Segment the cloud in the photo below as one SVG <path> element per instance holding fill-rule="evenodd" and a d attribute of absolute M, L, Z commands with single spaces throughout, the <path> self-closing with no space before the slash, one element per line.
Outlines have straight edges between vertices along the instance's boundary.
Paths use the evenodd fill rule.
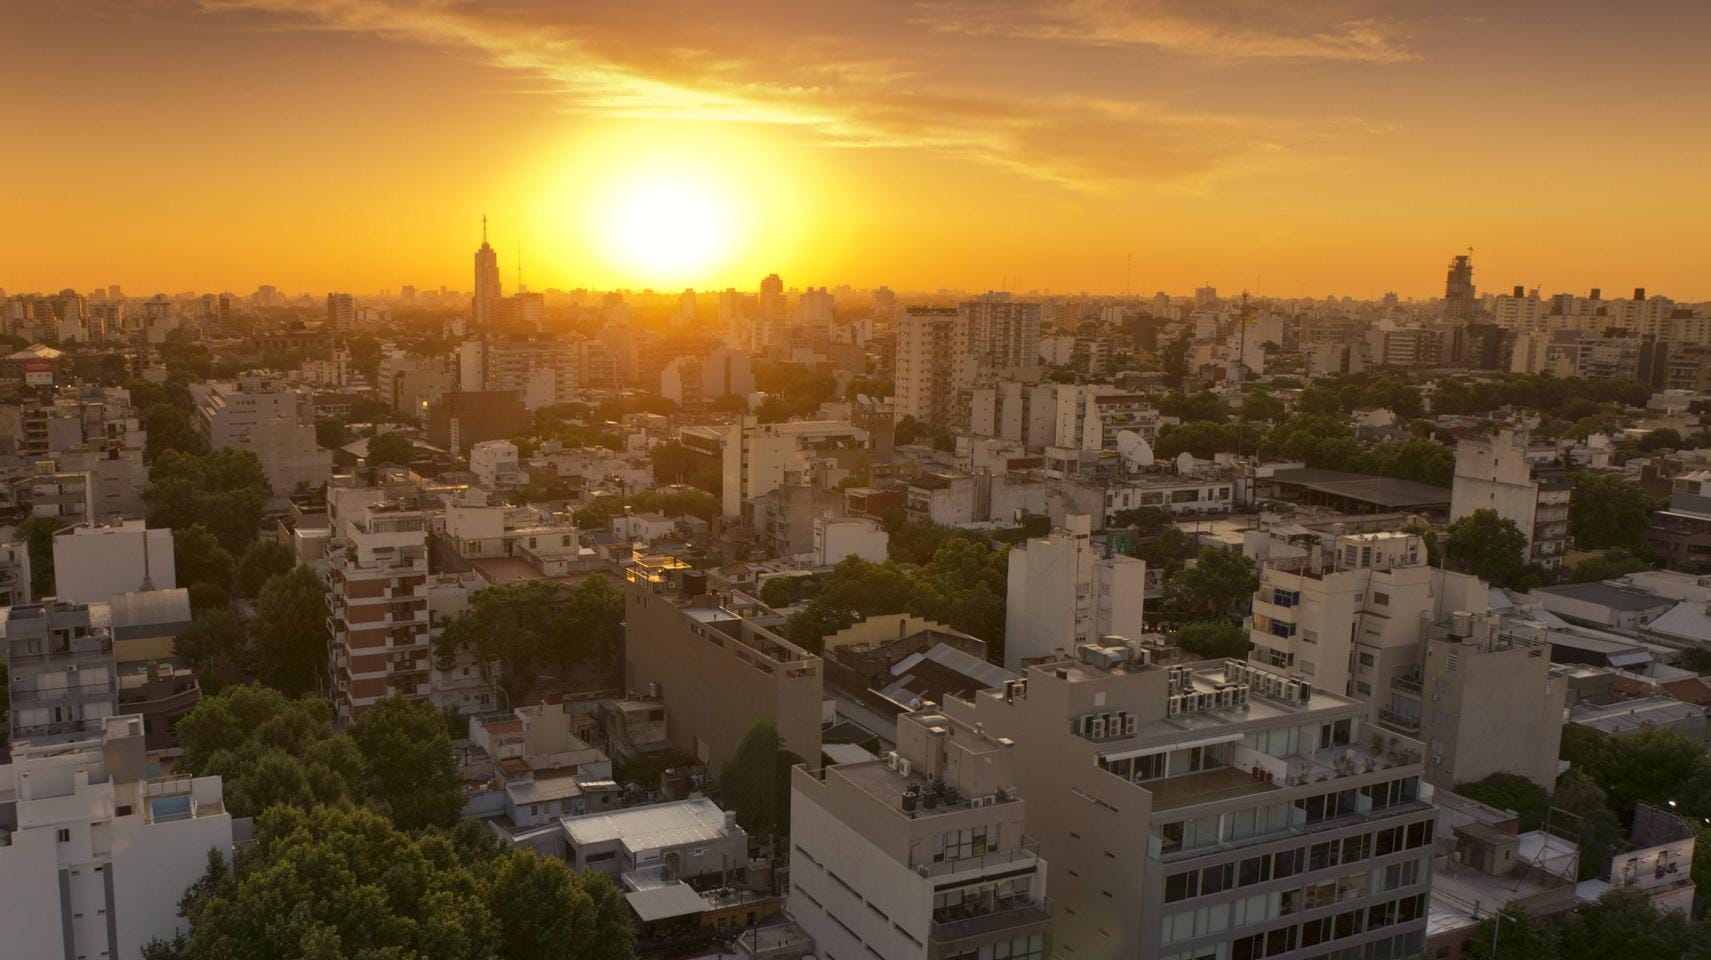
<path fill-rule="evenodd" d="M 459 0 L 191 0 L 200 11 L 255 29 L 329 30 L 449 48 L 549 85 L 570 111 L 633 118 L 760 124 L 804 129 L 827 147 L 915 149 L 975 160 L 1021 176 L 1090 192 L 1146 183 L 1204 184 L 1229 170 L 1244 169 L 1289 149 L 1279 140 L 1301 132 L 1295 124 L 1175 110 L 1163 104 L 1066 91 L 1007 97 L 958 78 L 943 58 L 899 55 L 891 42 L 876 42 L 838 24 L 771 23 L 765 31 L 752 26 L 769 18 L 693 6 L 674 8 L 682 17 L 637 5 L 565 12 L 558 6 L 471 4 Z M 1117 37 L 1133 27 L 1107 26 Z"/>
<path fill-rule="evenodd" d="M 1248 0 L 1206 0 L 1197 4 L 1164 0 L 933 0 L 924 4 L 918 22 L 940 32 L 972 36 L 1006 37 L 1102 46 L 1145 46 L 1180 53 L 1226 60 L 1314 60 L 1388 64 L 1420 59 L 1406 46 L 1396 25 L 1385 18 L 1367 15 L 1359 4 L 1259 3 Z"/>

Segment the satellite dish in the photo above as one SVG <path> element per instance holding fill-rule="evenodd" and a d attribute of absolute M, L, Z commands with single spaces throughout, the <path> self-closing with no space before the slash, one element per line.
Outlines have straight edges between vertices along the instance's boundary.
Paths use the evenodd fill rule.
<path fill-rule="evenodd" d="M 863 407 L 868 407 L 872 405 L 872 401 L 870 397 L 864 393 L 858 393 L 857 399 L 858 404 Z"/>
<path fill-rule="evenodd" d="M 1185 451 L 1176 458 L 1176 468 L 1179 473 L 1186 473 L 1193 470 L 1197 462 L 1195 457 L 1190 453 Z"/>
<path fill-rule="evenodd" d="M 1137 432 L 1125 430 L 1117 432 L 1116 441 L 1120 454 L 1127 463 L 1138 468 L 1153 466 L 1155 460 L 1153 451 L 1148 443 Z"/>

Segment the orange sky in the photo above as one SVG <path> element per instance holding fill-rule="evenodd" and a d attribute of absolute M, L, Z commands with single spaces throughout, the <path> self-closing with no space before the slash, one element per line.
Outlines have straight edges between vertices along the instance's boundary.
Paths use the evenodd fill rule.
<path fill-rule="evenodd" d="M 0 287 L 13 292 L 122 283 L 129 293 L 278 286 L 293 293 L 445 285 L 465 289 L 484 211 L 510 287 L 520 247 L 529 286 L 752 287 L 774 270 L 792 287 L 845 282 L 906 290 L 950 287 L 1122 292 L 1125 254 L 1133 253 L 1135 290 L 1185 292 L 1202 282 L 1281 295 L 1436 295 L 1448 257 L 1473 244 L 1479 287 L 1624 292 L 1636 285 L 1683 300 L 1711 298 L 1705 252 L 1711 88 L 1699 48 L 1711 24 L 1706 3 L 1410 3 L 1379 0 L 1140 0 L 874 0 L 870 3 L 448 2 L 441 0 L 77 0 L 7 6 L 0 18 L 0 76 L 12 141 L 0 157 Z M 665 264 L 634 247 L 676 242 L 704 227 L 636 203 L 663 183 L 718 222 L 713 247 Z"/>

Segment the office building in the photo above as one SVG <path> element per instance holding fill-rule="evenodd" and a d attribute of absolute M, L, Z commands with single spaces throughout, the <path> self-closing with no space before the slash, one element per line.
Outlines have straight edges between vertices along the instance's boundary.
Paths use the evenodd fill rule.
<path fill-rule="evenodd" d="M 1008 557 L 1004 660 L 1006 668 L 1019 671 L 1025 664 L 1055 658 L 1055 653 L 1107 635 L 1138 636 L 1146 631 L 1143 619 L 1146 562 L 1121 554 L 1100 555 L 1091 540 L 1091 518 L 1085 514 L 1065 515 L 1063 526 L 1044 537 L 1032 538 L 1012 547 Z"/>
<path fill-rule="evenodd" d="M 141 957 L 146 945 L 187 931 L 187 923 L 178 912 L 179 897 L 206 872 L 210 850 L 230 862 L 233 844 L 233 820 L 225 810 L 220 777 L 150 777 L 141 716 L 110 716 L 96 724 L 85 738 L 71 743 L 13 743 L 12 763 L 0 767 L 0 927 L 6 931 L 6 955 L 17 960 Z"/>
<path fill-rule="evenodd" d="M 1515 524 L 1527 539 L 1524 560 L 1550 571 L 1560 570 L 1567 547 L 1570 503 L 1574 483 L 1554 446 L 1532 446 L 1526 432 L 1503 427 L 1490 437 L 1463 440 L 1458 443 L 1451 506 L 1452 523 L 1480 509 L 1491 509 Z"/>
<path fill-rule="evenodd" d="M 1025 832 L 1030 801 L 1018 795 L 1017 744 L 982 733 L 977 726 L 929 709 L 898 717 L 897 748 L 884 759 L 833 765 L 819 771 L 806 764 L 792 771 L 790 912 L 825 956 L 937 960 L 1042 960 L 1053 955 L 1051 937 L 1052 904 L 1047 893 L 1046 864 Z"/>
<path fill-rule="evenodd" d="M 641 557 L 625 570 L 625 686 L 662 702 L 667 710 L 668 736 L 673 746 L 715 770 L 731 757 L 756 720 L 772 720 L 786 749 L 805 759 L 819 757 L 823 672 L 820 658 L 725 606 L 719 598 L 707 596 L 705 576 L 670 558 Z"/>
<path fill-rule="evenodd" d="M 393 694 L 419 700 L 429 696 L 431 662 L 428 603 L 425 587 L 428 571 L 427 516 L 412 504 L 387 499 L 380 488 L 336 488 L 329 491 L 328 510 L 332 531 L 325 558 L 328 593 L 329 656 L 334 708 L 340 722 L 352 721 L 379 699 Z"/>
<path fill-rule="evenodd" d="M 174 588 L 176 584 L 175 557 L 172 530 L 163 528 L 147 529 L 143 520 L 127 520 L 108 524 L 81 524 L 54 531 L 53 544 L 56 595 L 58 599 L 75 603 L 106 602 L 115 595 L 129 592 Z"/>
<path fill-rule="evenodd" d="M 1026 830 L 1046 863 L 1054 908 L 1053 949 L 1056 957 L 1192 960 L 1341 956 L 1403 958 L 1418 956 L 1424 941 L 1434 828 L 1433 788 L 1422 781 L 1421 744 L 1399 736 L 1374 736 L 1364 723 L 1365 705 L 1236 660 L 1168 665 L 1152 661 L 1164 649 L 1130 641 L 1079 647 L 1070 658 L 1029 667 L 1025 679 L 943 704 L 944 715 L 1013 748 L 1017 793 L 1026 803 Z"/>

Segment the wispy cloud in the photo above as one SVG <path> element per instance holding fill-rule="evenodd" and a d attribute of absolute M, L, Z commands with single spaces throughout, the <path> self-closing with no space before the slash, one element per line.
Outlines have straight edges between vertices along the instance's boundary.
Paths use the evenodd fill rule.
<path fill-rule="evenodd" d="M 545 83 L 560 94 L 566 110 L 612 116 L 785 126 L 808 130 L 824 145 L 848 148 L 909 148 L 972 159 L 1033 179 L 1094 192 L 1137 182 L 1203 185 L 1218 176 L 1288 151 L 1287 139 L 1310 140 L 1296 124 L 1171 109 L 1161 102 L 1119 99 L 1073 91 L 1014 98 L 979 90 L 927 59 L 893 57 L 888 49 L 834 31 L 743 35 L 711 29 L 707 16 L 734 16 L 727 11 L 680 6 L 685 17 L 698 10 L 702 21 L 675 23 L 655 12 L 630 11 L 630 22 L 594 19 L 558 8 L 500 7 L 449 0 L 191 0 L 199 11 L 261 29 L 328 30 L 445 47 Z M 1103 36 L 1122 37 L 1139 28 L 1106 23 Z M 1260 39 L 1231 37 L 1224 42 L 1259 49 Z M 942 18 L 934 22 L 938 30 L 972 32 Z M 1384 41 L 1352 39 L 1346 43 L 1380 50 Z M 1329 50 L 1337 42 L 1307 40 Z M 1013 4 L 1013 18 L 1028 5 Z"/>
<path fill-rule="evenodd" d="M 1199 56 L 1233 60 L 1317 60 L 1387 64 L 1419 59 L 1419 55 L 1409 49 L 1396 24 L 1381 17 L 1368 15 L 1362 6 L 1346 4 L 1223 2 L 1216 0 L 1188 3 L 1165 0 L 931 0 L 923 5 L 917 22 L 942 32 L 978 36 L 995 36 L 1105 46 L 1142 46 Z"/>

